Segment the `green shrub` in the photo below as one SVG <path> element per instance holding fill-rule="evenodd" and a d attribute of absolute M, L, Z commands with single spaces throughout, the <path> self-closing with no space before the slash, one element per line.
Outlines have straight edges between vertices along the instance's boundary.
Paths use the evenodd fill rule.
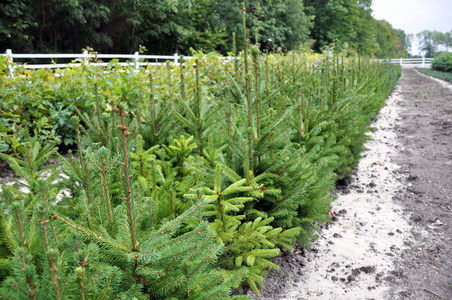
<path fill-rule="evenodd" d="M 452 53 L 448 52 L 444 52 L 446 53 L 442 53 L 434 58 L 432 62 L 432 68 L 436 70 L 447 72 L 452 72 Z"/>
<path fill-rule="evenodd" d="M 9 58 L 5 56 L 0 56 L 0 75 L 4 75 L 8 72 Z"/>

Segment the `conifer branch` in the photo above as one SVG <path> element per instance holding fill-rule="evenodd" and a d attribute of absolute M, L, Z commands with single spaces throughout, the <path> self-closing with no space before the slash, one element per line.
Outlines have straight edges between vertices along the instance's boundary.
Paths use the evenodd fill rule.
<path fill-rule="evenodd" d="M 168 246 L 185 240 L 193 236 L 201 233 L 201 231 L 208 229 L 208 225 L 204 225 L 204 226 L 193 232 L 188 234 L 186 234 L 181 237 L 173 239 L 172 241 L 166 244 L 157 247 L 157 249 L 160 249 L 164 247 L 168 247 Z"/>
<path fill-rule="evenodd" d="M 102 297 L 101 299 L 105 299 L 106 298 L 109 291 L 110 291 L 110 287 L 113 277 L 116 274 L 112 273 L 114 274 L 111 274 L 110 278 L 107 284 L 107 287 L 105 288 L 105 292 Z"/>
<path fill-rule="evenodd" d="M 102 194 L 104 199 L 104 203 L 106 203 L 108 207 L 107 216 L 109 218 L 110 222 L 113 222 L 113 217 L 110 196 L 109 186 L 108 182 L 107 173 L 115 164 L 117 160 L 117 158 L 115 158 L 113 162 L 107 167 L 106 168 L 105 156 L 101 154 L 100 156 L 101 162 L 102 167 L 99 167 L 90 157 L 89 159 L 90 161 L 98 170 L 101 173 L 102 177 L 101 185 L 103 186 L 102 190 Z"/>
<path fill-rule="evenodd" d="M 48 252 L 50 248 L 49 247 L 49 243 L 47 231 L 46 225 L 48 222 L 45 218 L 45 210 L 41 210 L 41 220 L 40 224 L 43 228 L 44 235 L 45 247 L 46 251 Z"/>
<path fill-rule="evenodd" d="M 78 274 L 78 277 L 80 289 L 80 294 L 82 298 L 82 300 L 85 300 L 85 291 L 86 287 L 84 286 L 83 279 L 84 269 L 82 266 L 82 268 Z"/>
<path fill-rule="evenodd" d="M 259 92 L 260 88 L 259 83 L 260 83 L 259 76 L 259 61 L 258 59 L 259 55 L 259 51 L 256 47 L 258 46 L 255 46 L 255 48 L 252 48 L 252 52 L 254 64 L 255 80 L 255 85 L 256 105 L 256 119 L 257 133 L 257 137 L 255 138 L 259 139 L 260 137 L 260 97 Z M 260 162 L 260 155 L 259 157 L 259 164 Z"/>
<path fill-rule="evenodd" d="M 53 216 L 57 218 L 66 224 L 75 229 L 83 233 L 87 236 L 104 244 L 111 246 L 111 247 L 122 251 L 129 252 L 135 252 L 128 249 L 104 239 L 100 236 L 94 233 L 92 233 L 80 226 L 77 226 L 69 221 L 59 216 L 58 214 L 54 213 Z"/>
<path fill-rule="evenodd" d="M 84 183 L 86 186 L 88 198 L 88 202 L 90 206 L 92 202 L 91 188 L 90 185 L 88 169 L 86 162 L 86 160 L 84 157 L 82 149 L 82 144 L 80 135 L 80 131 L 79 127 L 80 123 L 79 119 L 74 117 L 77 141 L 78 148 L 78 152 L 80 163 L 80 165 L 84 173 L 84 177 L 80 177 L 85 179 Z M 92 218 L 92 213 L 90 210 L 90 214 Z"/>
<path fill-rule="evenodd" d="M 182 214 L 176 218 L 171 221 L 171 223 L 164 227 L 169 227 L 167 228 L 163 228 L 163 230 L 159 232 L 154 236 L 148 238 L 148 237 L 154 230 L 155 229 L 151 229 L 150 231 L 143 235 L 142 239 L 145 240 L 150 241 L 171 232 L 189 215 L 195 214 L 198 209 L 202 206 L 202 205 L 201 201 L 192 206 L 191 209 L 186 211 Z"/>
<path fill-rule="evenodd" d="M 306 216 L 309 216 L 311 212 L 316 206 L 321 199 L 322 201 L 322 197 L 318 197 L 321 192 L 323 191 L 326 186 L 327 185 L 331 183 L 331 179 L 336 175 L 333 174 L 328 178 L 324 180 L 324 184 L 322 186 L 319 190 L 317 194 L 312 198 L 315 199 L 316 199 L 314 203 L 313 202 L 306 213 Z"/>
<path fill-rule="evenodd" d="M 27 284 L 30 288 L 31 292 L 29 295 L 29 298 L 30 296 L 32 300 L 36 300 L 37 299 L 36 296 L 37 293 L 36 288 L 34 282 L 34 280 L 29 277 L 32 277 L 27 274 L 24 274 L 25 280 Z M 22 265 L 22 269 L 21 271 L 25 273 L 26 271 L 26 262 L 24 253 L 20 253 Z"/>
<path fill-rule="evenodd" d="M 14 210 L 14 211 L 16 215 L 16 220 L 18 225 L 19 235 L 20 233 L 20 238 L 21 242 L 24 247 L 27 247 L 27 242 L 25 238 L 25 235 L 22 222 L 22 217 L 20 211 L 20 207 L 16 207 Z"/>
<path fill-rule="evenodd" d="M 34 166 L 32 160 L 32 156 L 30 152 L 30 146 L 27 142 L 26 146 L 27 152 L 27 157 L 29 165 L 29 167 L 31 174 L 31 178 L 35 178 L 35 176 L 34 171 L 35 173 Z M 28 134 L 27 137 L 28 139 Z"/>
<path fill-rule="evenodd" d="M 231 114 L 229 100 L 229 92 L 227 91 L 225 92 L 226 104 L 226 113 L 227 131 L 227 132 L 228 137 L 231 133 Z M 228 155 L 228 161 L 231 162 L 232 160 L 232 150 L 230 144 L 228 144 L 228 150 L 229 148 Z M 235 50 L 234 52 L 234 60 L 235 58 Z M 235 38 L 235 33 L 234 36 Z"/>
<path fill-rule="evenodd" d="M 170 103 L 171 103 L 173 96 L 172 85 L 172 81 L 171 68 L 172 70 L 170 63 L 167 63 L 166 66 L 167 66 L 168 74 L 168 87 L 169 97 Z"/>
<path fill-rule="evenodd" d="M 125 191 L 128 208 L 128 216 L 131 233 L 132 247 L 132 251 L 135 252 L 137 251 L 137 244 L 135 230 L 135 224 L 133 212 L 132 193 L 131 187 L 130 180 L 131 175 L 129 174 L 127 141 L 127 137 L 130 133 L 125 125 L 125 113 L 123 110 L 119 110 L 121 125 L 121 127 L 117 126 L 122 130 L 122 143 L 124 162 L 122 163 L 124 167 L 124 172 L 126 187 L 126 191 Z"/>
<path fill-rule="evenodd" d="M 216 258 L 216 254 L 220 251 L 220 247 L 216 246 L 216 247 L 210 249 L 209 252 L 213 249 L 215 249 L 215 250 L 203 263 L 199 265 L 197 269 L 193 271 L 190 275 L 187 276 L 187 280 L 188 280 L 197 272 L 206 264 L 210 261 Z"/>
<path fill-rule="evenodd" d="M 50 269 L 52 273 L 53 278 L 53 282 L 51 282 L 55 285 L 56 299 L 59 300 L 61 299 L 60 293 L 59 282 L 59 277 L 57 273 L 58 269 L 55 260 L 55 251 L 51 251 L 50 255 L 51 255 L 50 259 L 51 263 Z"/>
<path fill-rule="evenodd" d="M 154 146 L 157 142 L 157 132 L 155 116 L 155 109 L 156 111 L 155 104 L 154 94 L 153 85 L 153 77 L 151 72 L 149 81 L 150 87 L 150 91 L 151 111 L 151 118 L 152 126 L 153 142 Z"/>
<path fill-rule="evenodd" d="M 207 291 L 213 286 L 225 278 L 226 278 L 226 276 L 222 276 L 220 277 L 209 285 L 206 289 L 203 290 L 203 293 L 207 293 L 205 292 Z M 213 298 L 219 295 L 221 293 L 210 296 L 212 297 L 206 298 L 204 299 L 207 299 Z"/>

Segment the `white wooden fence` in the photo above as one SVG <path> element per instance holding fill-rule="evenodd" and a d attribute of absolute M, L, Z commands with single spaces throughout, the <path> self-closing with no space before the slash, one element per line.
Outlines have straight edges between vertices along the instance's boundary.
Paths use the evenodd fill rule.
<path fill-rule="evenodd" d="M 376 61 L 402 65 L 401 66 L 404 68 L 414 68 L 418 67 L 425 68 L 430 68 L 431 66 L 432 58 L 428 58 L 423 57 L 419 58 L 409 58 L 389 59 L 378 59 L 374 61 Z"/>
<path fill-rule="evenodd" d="M 176 64 L 179 64 L 181 57 L 177 53 L 173 55 L 142 55 L 137 52 L 133 54 L 90 54 L 86 50 L 80 54 L 14 54 L 11 49 L 7 49 L 5 54 L 0 54 L 2 56 L 6 56 L 10 57 L 9 71 L 11 72 L 17 67 L 13 65 L 15 59 L 48 59 L 46 60 L 63 59 L 66 61 L 74 61 L 70 63 L 50 63 L 42 64 L 28 63 L 23 66 L 27 69 L 56 68 L 65 68 L 69 66 L 81 66 L 82 64 L 88 64 L 98 66 L 105 66 L 109 64 L 106 62 L 98 62 L 98 60 L 102 61 L 104 59 L 110 60 L 115 59 L 123 60 L 122 62 L 118 62 L 119 65 L 124 66 L 133 66 L 138 69 L 139 67 L 147 65 L 159 65 L 163 64 L 167 61 L 171 61 Z M 187 56 L 183 58 L 190 59 L 193 57 Z"/>
<path fill-rule="evenodd" d="M 142 55 L 137 52 L 133 54 L 90 54 L 87 50 L 79 54 L 14 54 L 11 49 L 7 49 L 5 54 L 0 54 L 2 56 L 9 56 L 11 60 L 9 67 L 9 71 L 12 73 L 16 67 L 13 63 L 15 59 L 45 59 L 49 60 L 60 59 L 71 60 L 75 62 L 71 63 L 52 63 L 42 64 L 28 63 L 23 66 L 27 69 L 56 68 L 65 68 L 69 66 L 79 66 L 83 63 L 99 66 L 105 66 L 109 64 L 106 62 L 98 62 L 98 60 L 102 61 L 102 59 L 119 59 L 124 61 L 117 63 L 122 66 L 133 66 L 137 69 L 142 66 L 149 65 L 161 65 L 167 61 L 171 61 L 175 64 L 179 64 L 181 57 L 177 53 L 173 55 Z M 382 62 L 402 65 L 402 67 L 417 67 L 428 68 L 431 64 L 432 58 L 425 58 L 415 58 L 407 59 L 403 58 L 397 59 L 379 59 L 373 60 Z M 193 57 L 185 56 L 186 59 L 190 59 Z M 231 59 L 230 57 L 225 57 L 226 60 Z"/>

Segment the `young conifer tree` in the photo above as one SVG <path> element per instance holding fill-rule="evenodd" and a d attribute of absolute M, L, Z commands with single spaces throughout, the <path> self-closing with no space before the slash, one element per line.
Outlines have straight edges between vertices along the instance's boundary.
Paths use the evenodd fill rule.
<path fill-rule="evenodd" d="M 0 289 L 7 299 L 18 299 L 25 297 L 33 299 L 102 298 L 110 299 L 118 296 L 128 299 L 136 298 L 159 299 L 169 298 L 186 299 L 199 299 L 202 295 L 212 299 L 223 299 L 229 297 L 232 287 L 237 287 L 248 270 L 237 269 L 226 274 L 214 265 L 224 250 L 224 246 L 216 242 L 216 233 L 202 220 L 193 228 L 187 227 L 187 222 L 202 211 L 204 202 L 196 202 L 176 216 L 168 216 L 157 221 L 152 215 L 153 203 L 140 186 L 138 178 L 132 172 L 129 141 L 134 136 L 127 127 L 125 110 L 117 109 L 119 137 L 107 137 L 100 143 L 91 143 L 96 130 L 87 130 L 86 145 L 76 160 L 61 158 L 64 172 L 68 178 L 63 180 L 59 186 L 69 188 L 71 195 L 65 197 L 55 207 L 56 193 L 50 191 L 51 184 L 39 178 L 33 181 L 33 187 L 29 192 L 12 196 L 13 190 L 4 197 L 7 202 L 2 204 L 1 228 L 3 233 L 0 237 L 2 274 L 3 278 Z M 184 150 L 190 141 L 171 147 L 175 165 L 183 168 Z M 40 155 L 32 155 L 30 165 L 37 171 L 46 160 L 33 161 Z M 31 167 L 25 170 L 17 167 L 18 175 L 33 179 Z M 33 199 L 34 205 L 28 209 L 16 200 Z M 122 193 L 114 190 L 118 188 L 113 181 L 120 177 Z M 113 141 L 119 146 L 112 149 L 102 143 Z M 12 165 L 18 164 L 16 160 L 8 157 Z M 4 214 L 5 208 L 10 213 Z M 107 129 L 106 134 L 113 132 Z"/>

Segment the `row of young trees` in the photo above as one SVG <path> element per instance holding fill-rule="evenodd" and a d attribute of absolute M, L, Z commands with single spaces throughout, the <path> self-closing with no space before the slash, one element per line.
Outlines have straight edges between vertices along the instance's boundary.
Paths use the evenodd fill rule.
<path fill-rule="evenodd" d="M 215 50 L 225 54 L 233 48 L 233 34 L 237 33 L 237 38 L 241 38 L 241 0 L 188 0 L 170 1 L 160 0 L 152 1 L 132 0 L 128 1 L 84 0 L 62 0 L 58 1 L 44 0 L 7 0 L 0 4 L 0 51 L 10 48 L 17 52 L 78 52 L 88 45 L 101 52 L 120 53 L 137 51 L 142 44 L 147 47 L 149 53 L 170 54 L 177 52 L 188 54 L 190 48 L 207 51 Z M 332 43 L 349 46 L 364 55 L 382 57 L 407 56 L 404 31 L 393 29 L 389 23 L 375 20 L 371 15 L 371 0 L 256 0 L 245 2 L 248 28 L 252 40 L 260 42 L 262 48 L 271 51 L 296 49 L 310 41 L 315 41 L 314 49 L 318 51 L 323 47 Z"/>
<path fill-rule="evenodd" d="M 112 61 L 103 69 L 90 64 L 56 71 L 16 69 L 14 77 L 6 75 L 7 68 L 0 63 L 0 122 L 7 131 L 6 138 L 18 137 L 21 130 L 25 136 L 16 151 L 12 149 L 0 154 L 21 179 L 13 186 L 0 184 L 0 299 L 169 299 L 250 299 L 242 295 L 230 296 L 232 291 L 245 284 L 256 293 L 269 270 L 279 268 L 271 260 L 283 249 L 292 250 L 294 243 L 308 244 L 320 229 L 319 223 L 331 220 L 328 213 L 336 180 L 347 178 L 357 164 L 368 136 L 369 125 L 400 76 L 400 68 L 328 51 L 322 55 L 291 52 L 287 55 L 261 53 L 256 45 L 245 46 L 242 57 L 226 61 L 215 53 L 197 53 L 194 59 L 182 60 L 180 65 L 149 66 L 145 69 L 123 68 Z M 57 153 L 55 136 L 60 134 L 62 144 L 71 142 L 66 138 L 73 137 L 76 150 L 64 157 Z M 54 134 L 46 138 L 44 126 L 54 126 Z M 51 162 L 54 156 L 59 157 L 60 166 Z"/>

